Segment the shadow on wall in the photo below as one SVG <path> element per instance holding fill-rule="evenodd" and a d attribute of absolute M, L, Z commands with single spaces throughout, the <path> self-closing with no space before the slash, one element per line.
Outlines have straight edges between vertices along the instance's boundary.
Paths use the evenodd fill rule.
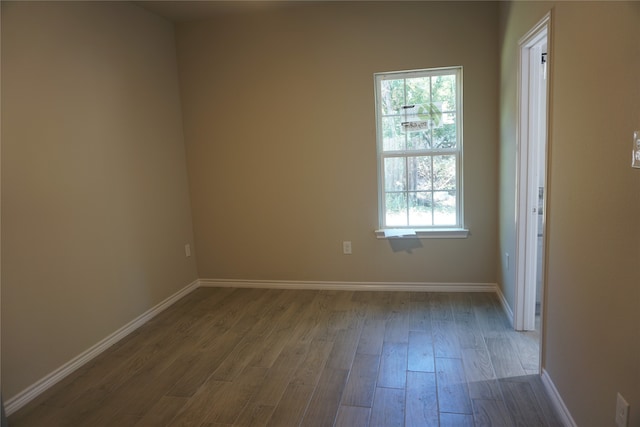
<path fill-rule="evenodd" d="M 422 243 L 421 243 L 420 239 L 416 238 L 415 239 L 411 238 L 398 238 L 394 239 L 388 239 L 389 244 L 393 252 L 406 252 L 411 254 L 414 249 L 418 249 L 423 247 Z"/>

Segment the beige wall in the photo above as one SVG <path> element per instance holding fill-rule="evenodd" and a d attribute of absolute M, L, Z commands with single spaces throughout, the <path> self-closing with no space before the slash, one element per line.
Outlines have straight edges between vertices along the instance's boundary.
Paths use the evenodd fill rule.
<path fill-rule="evenodd" d="M 487 3 L 335 3 L 250 7 L 201 22 L 179 24 L 177 38 L 189 178 L 200 278 L 448 282 L 499 282 L 513 304 L 513 272 L 497 254 L 515 253 L 515 170 L 517 41 L 553 6 L 551 122 L 546 314 L 543 363 L 579 426 L 612 426 L 617 390 L 631 403 L 632 425 L 640 425 L 640 388 L 640 290 L 636 274 L 640 251 L 640 172 L 629 167 L 631 132 L 640 127 L 640 3 L 514 2 L 500 7 Z M 194 258 L 184 258 L 183 244 L 193 243 L 172 24 L 125 3 L 2 4 L 2 389 L 6 400 L 197 278 Z M 465 240 L 425 240 L 410 252 L 393 250 L 387 241 L 374 239 L 377 220 L 373 72 L 443 66 L 465 66 L 465 217 L 472 234 Z M 354 255 L 341 255 L 341 241 L 352 240 Z"/>
<path fill-rule="evenodd" d="M 320 4 L 252 5 L 204 21 L 179 24 L 176 29 L 187 155 L 199 274 L 203 278 L 345 281 L 379 281 L 496 283 L 497 245 L 497 94 L 498 88 L 497 5 L 492 3 L 399 3 L 329 2 Z M 389 241 L 374 238 L 378 223 L 373 72 L 463 65 L 464 69 L 464 149 L 465 221 L 472 234 L 465 240 L 420 240 L 421 248 L 394 251 Z M 343 240 L 353 241 L 353 256 L 342 255 Z"/>
<path fill-rule="evenodd" d="M 515 192 L 513 184 L 516 135 L 515 123 L 518 41 L 552 6 L 553 12 L 551 53 L 552 85 L 548 230 L 546 317 L 544 340 L 544 366 L 578 425 L 598 427 L 614 425 L 616 392 L 621 392 L 631 405 L 631 426 L 640 426 L 640 289 L 638 275 L 640 256 L 640 171 L 630 168 L 630 154 L 633 129 L 640 129 L 640 3 L 559 2 L 554 4 L 515 2 L 501 8 L 501 134 L 500 249 L 503 253 L 515 246 L 513 211 Z M 502 264 L 498 275 L 506 293 L 510 293 L 514 281 Z"/>
<path fill-rule="evenodd" d="M 2 390 L 5 401 L 193 281 L 197 277 L 194 258 L 184 258 L 184 244 L 193 242 L 187 184 L 173 28 L 171 23 L 127 3 L 15 3 L 2 1 Z"/>

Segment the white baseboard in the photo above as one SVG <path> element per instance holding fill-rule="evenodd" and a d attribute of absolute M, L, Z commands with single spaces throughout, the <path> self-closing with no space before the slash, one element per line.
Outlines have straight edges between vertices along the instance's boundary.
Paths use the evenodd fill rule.
<path fill-rule="evenodd" d="M 577 425 L 563 401 L 560 394 L 554 384 L 546 370 L 543 367 L 541 378 L 544 386 L 558 414 L 563 425 L 567 427 L 577 427 Z"/>
<path fill-rule="evenodd" d="M 428 292 L 495 292 L 498 288 L 497 284 L 493 283 L 432 283 L 410 282 L 347 282 L 325 281 L 285 281 L 263 280 L 219 279 L 199 279 L 199 286 L 206 287 L 227 287 L 250 288 L 286 289 L 335 290 L 362 291 L 405 291 Z"/>
<path fill-rule="evenodd" d="M 509 320 L 511 324 L 513 328 L 514 322 L 514 317 L 513 312 L 499 286 L 496 286 L 496 292 L 499 299 L 502 307 Z"/>
<path fill-rule="evenodd" d="M 147 322 L 181 298 L 188 294 L 198 287 L 198 282 L 197 280 L 187 286 L 150 309 L 79 355 L 47 375 L 10 399 L 5 404 L 5 409 L 8 416 L 20 409 L 48 389 L 78 369 L 116 343 Z"/>

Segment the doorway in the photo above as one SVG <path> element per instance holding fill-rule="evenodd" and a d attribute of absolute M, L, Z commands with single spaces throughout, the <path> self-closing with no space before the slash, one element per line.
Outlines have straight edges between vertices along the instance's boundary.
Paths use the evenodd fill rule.
<path fill-rule="evenodd" d="M 519 69 L 519 96 L 517 180 L 517 249 L 516 272 L 516 300 L 514 312 L 514 328 L 519 331 L 540 331 L 540 317 L 542 306 L 544 286 L 545 230 L 547 183 L 548 104 L 550 59 L 549 50 L 550 22 L 550 14 L 548 14 L 521 39 L 519 45 L 520 58 Z"/>

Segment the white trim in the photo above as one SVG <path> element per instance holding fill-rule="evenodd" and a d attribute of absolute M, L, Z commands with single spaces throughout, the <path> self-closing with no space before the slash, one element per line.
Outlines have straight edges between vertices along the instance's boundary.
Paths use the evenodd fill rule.
<path fill-rule="evenodd" d="M 163 311 L 177 301 L 198 287 L 198 281 L 196 280 L 187 286 L 150 309 L 88 349 L 19 393 L 7 401 L 5 408 L 8 416 L 15 412 L 27 404 L 54 385 L 75 371 L 144 324 Z"/>
<path fill-rule="evenodd" d="M 550 377 L 547 371 L 543 368 L 542 370 L 541 379 L 553 405 L 557 412 L 563 425 L 569 427 L 577 427 L 576 423 L 573 419 L 568 409 L 562 400 L 561 396 Z"/>
<path fill-rule="evenodd" d="M 385 236 L 385 229 L 380 229 L 375 231 L 376 239 L 411 239 L 409 238 L 418 239 L 424 239 L 437 238 L 450 239 L 467 238 L 470 230 L 462 228 L 448 228 L 438 229 L 434 228 L 434 229 L 422 229 L 411 230 L 410 234 L 390 237 Z"/>
<path fill-rule="evenodd" d="M 535 80 L 535 76 L 530 76 L 530 51 L 538 46 L 542 40 L 547 39 L 547 58 L 550 59 L 551 47 L 551 12 L 549 12 L 519 41 L 518 86 L 518 129 L 517 133 L 516 192 L 516 253 L 515 276 L 514 326 L 515 330 L 535 330 L 535 277 L 536 239 L 532 235 L 531 221 L 538 222 L 537 213 L 534 220 L 531 205 L 538 206 L 532 201 L 537 200 L 537 191 L 529 191 L 533 187 L 538 188 L 538 183 L 533 184 L 528 181 L 532 175 L 530 165 L 532 160 L 529 156 L 531 149 L 529 141 L 534 139 L 532 133 L 538 130 L 530 128 L 529 122 L 536 111 L 530 111 L 530 103 L 538 98 L 529 99 L 531 81 Z M 543 212 L 545 216 L 547 211 L 546 198 L 548 191 L 548 184 L 545 171 L 545 200 L 543 204 Z M 551 66 L 547 78 L 546 98 L 549 99 L 549 89 L 551 78 Z M 545 131 L 545 145 L 548 145 L 549 128 L 547 124 Z M 548 117 L 549 113 L 547 108 L 545 123 L 549 123 Z M 546 165 L 546 147 L 544 159 Z M 545 220 L 543 216 L 543 230 Z"/>
<path fill-rule="evenodd" d="M 521 45 L 537 41 L 540 32 L 544 29 L 550 30 L 550 24 L 552 16 L 551 9 L 539 20 L 537 24 L 532 27 L 528 32 L 519 39 L 518 44 Z"/>
<path fill-rule="evenodd" d="M 464 228 L 463 151 L 463 104 L 464 100 L 463 91 L 463 65 L 437 68 L 374 73 L 375 93 L 376 146 L 377 156 L 378 213 L 379 228 L 394 228 L 393 226 L 386 224 L 386 189 L 384 167 L 385 158 L 396 157 L 406 159 L 412 156 L 420 155 L 430 157 L 439 154 L 448 154 L 456 157 L 456 224 L 451 226 L 457 228 Z M 411 77 L 432 77 L 441 75 L 455 75 L 456 86 L 455 95 L 456 102 L 455 109 L 445 113 L 454 113 L 456 117 L 456 144 L 455 148 L 446 149 L 402 150 L 384 151 L 383 135 L 382 128 L 383 117 L 381 105 L 381 82 L 388 79 L 405 79 Z M 406 188 L 398 192 L 406 195 L 411 192 Z M 409 221 L 409 211 L 407 211 L 407 224 Z M 438 191 L 433 188 L 429 191 Z"/>
<path fill-rule="evenodd" d="M 500 287 L 498 285 L 496 288 L 496 293 L 499 299 L 504 312 L 507 316 L 509 320 L 512 327 L 514 323 L 514 319 L 513 312 Z"/>
<path fill-rule="evenodd" d="M 498 288 L 497 284 L 493 283 L 437 283 L 415 282 L 348 282 L 326 281 L 286 281 L 264 280 L 222 279 L 199 279 L 199 285 L 203 287 L 227 287 L 281 289 L 316 290 L 374 291 L 404 291 L 427 292 L 495 292 Z"/>

